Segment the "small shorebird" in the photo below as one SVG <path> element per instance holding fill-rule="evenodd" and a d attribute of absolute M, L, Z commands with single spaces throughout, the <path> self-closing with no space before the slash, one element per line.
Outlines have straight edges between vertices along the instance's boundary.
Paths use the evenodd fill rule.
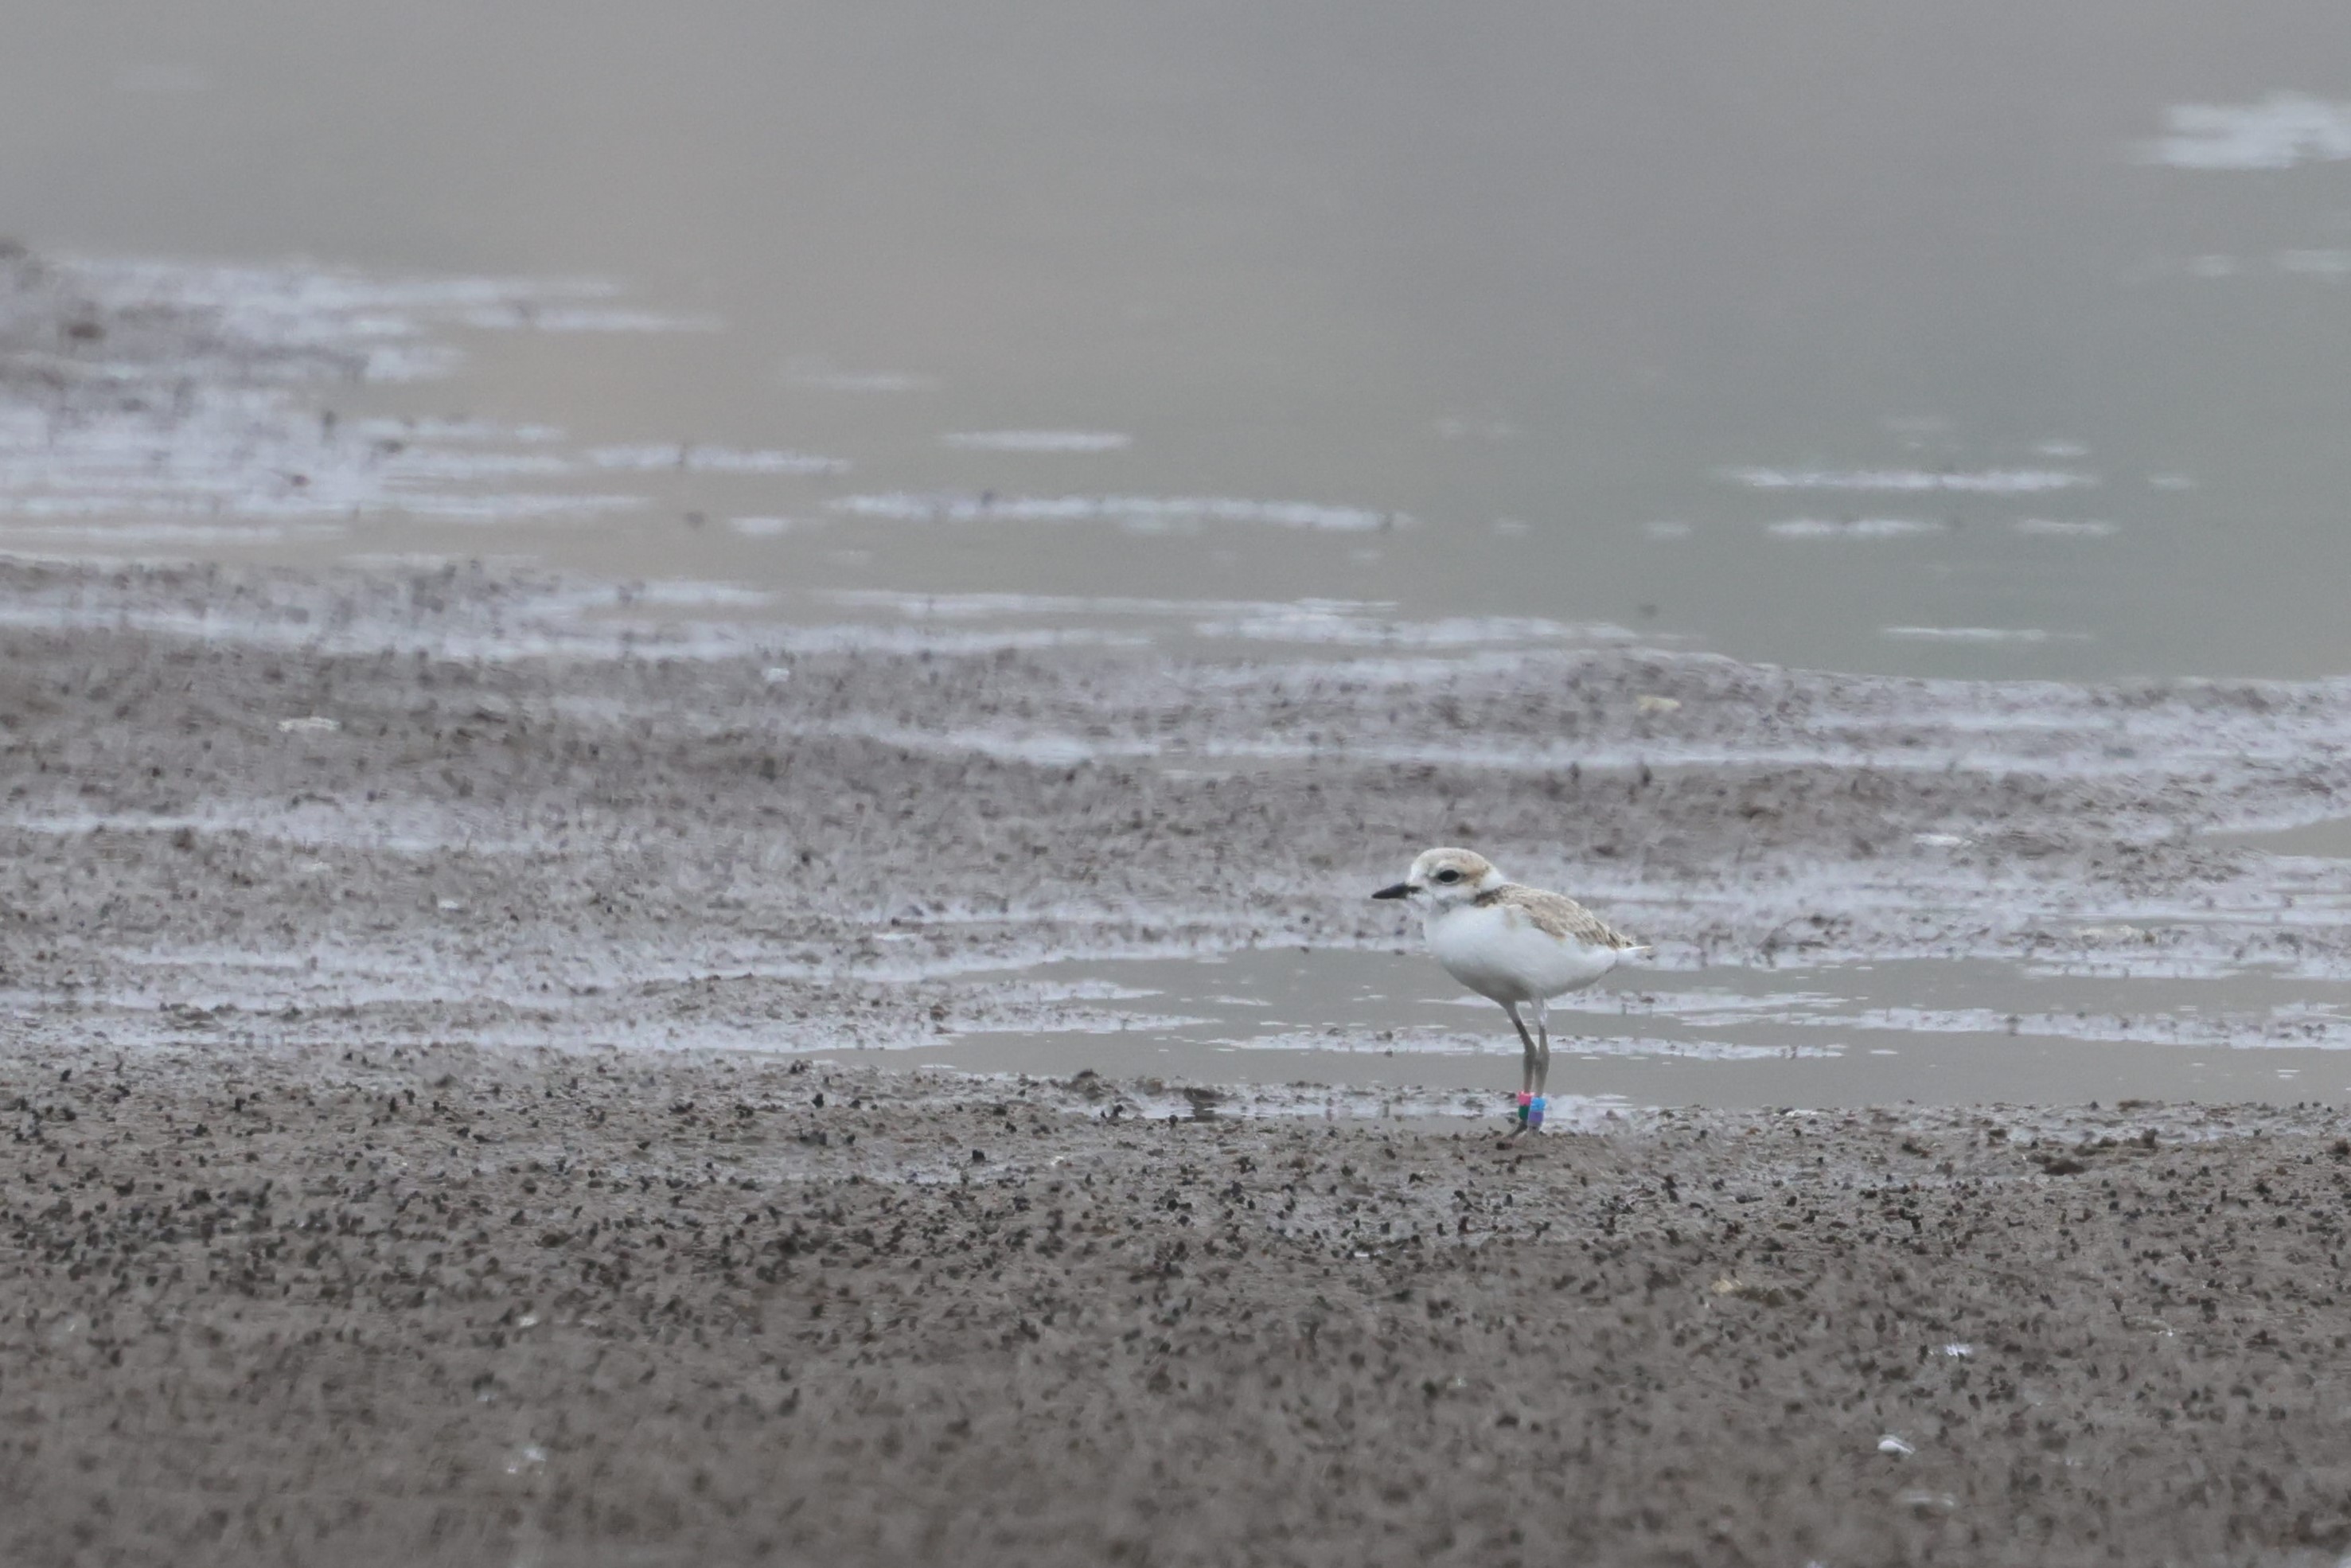
<path fill-rule="evenodd" d="M 1417 856 L 1404 881 L 1373 894 L 1374 899 L 1423 899 L 1424 932 L 1432 954 L 1454 979 L 1504 1007 L 1524 1045 L 1524 1069 L 1515 1133 L 1541 1129 L 1551 1053 L 1546 1016 L 1549 998 L 1589 986 L 1616 966 L 1625 955 L 1648 951 L 1565 895 L 1513 883 L 1486 859 L 1464 848 L 1434 848 Z M 1522 1003 L 1532 1007 L 1536 1033 L 1531 1035 L 1519 1009 Z"/>

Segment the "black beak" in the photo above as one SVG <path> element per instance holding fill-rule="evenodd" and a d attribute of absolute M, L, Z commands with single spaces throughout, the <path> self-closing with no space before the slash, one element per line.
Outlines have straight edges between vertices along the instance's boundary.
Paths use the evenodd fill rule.
<path fill-rule="evenodd" d="M 1408 883 L 1399 883 L 1377 891 L 1371 895 L 1374 899 L 1389 900 L 1408 898 L 1415 890 Z"/>

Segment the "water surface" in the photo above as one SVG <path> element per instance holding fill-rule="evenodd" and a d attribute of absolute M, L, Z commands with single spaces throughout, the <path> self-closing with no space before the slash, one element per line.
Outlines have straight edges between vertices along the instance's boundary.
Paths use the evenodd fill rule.
<path fill-rule="evenodd" d="M 2351 984 L 2241 972 L 2183 977 L 1980 960 L 1891 962 L 1677 971 L 1625 970 L 1552 1005 L 1553 1092 L 1643 1105 L 1808 1106 L 2178 1101 L 2351 1103 Z M 1088 999 L 1104 1021 L 1087 1032 L 967 1034 L 905 1056 L 965 1071 L 1153 1072 L 1196 1083 L 1316 1083 L 1384 1089 L 1425 1110 L 1427 1092 L 1478 1085 L 1468 1101 L 1487 1111 L 1520 1083 L 1521 1047 L 1499 1007 L 1458 989 L 1421 955 L 1267 949 L 1203 959 L 1071 960 L 1029 972 Z"/>
<path fill-rule="evenodd" d="M 115 0 L 19 16 L 0 72 L 0 221 L 35 246 L 90 254 L 321 262 L 400 278 L 611 278 L 624 298 L 539 310 L 526 329 L 436 328 L 464 359 L 458 380 L 338 393 L 346 402 L 558 429 L 580 451 L 788 452 L 838 460 L 814 471 L 643 459 L 577 477 L 638 504 L 551 519 L 389 515 L 327 537 L 123 538 L 121 548 L 324 556 L 387 549 L 519 552 L 613 575 L 691 577 L 783 592 L 777 614 L 822 617 L 821 589 L 1377 603 L 1404 622 L 1510 616 L 1684 638 L 1739 656 L 1843 668 L 2016 674 L 2333 673 L 2346 667 L 2343 407 L 2351 406 L 2351 27 L 2326 5 L 1793 4 L 1742 15 L 1532 5 L 1105 6 L 1050 0 L 983 11 L 696 1 L 660 8 L 423 3 L 369 14 L 264 0 Z"/>

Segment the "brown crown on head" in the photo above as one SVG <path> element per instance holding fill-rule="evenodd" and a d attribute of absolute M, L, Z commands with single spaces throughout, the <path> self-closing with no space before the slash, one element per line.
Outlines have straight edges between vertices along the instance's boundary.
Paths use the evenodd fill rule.
<path fill-rule="evenodd" d="M 1437 847 L 1425 852 L 1416 860 L 1414 870 L 1422 881 L 1432 879 L 1440 871 L 1448 867 L 1458 871 L 1463 883 L 1477 883 L 1493 872 L 1493 864 L 1474 851 L 1458 847 Z"/>

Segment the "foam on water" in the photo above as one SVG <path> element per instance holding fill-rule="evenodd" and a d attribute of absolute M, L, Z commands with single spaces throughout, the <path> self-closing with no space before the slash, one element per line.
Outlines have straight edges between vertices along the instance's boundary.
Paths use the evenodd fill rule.
<path fill-rule="evenodd" d="M 1949 531 L 1947 524 L 1907 518 L 1874 518 L 1843 519 L 1795 518 L 1768 524 L 1768 532 L 1780 538 L 1801 539 L 1884 539 L 1945 533 Z"/>
<path fill-rule="evenodd" d="M 2330 249 L 2326 250 L 2291 250 L 2279 252 L 2273 259 L 2278 270 L 2290 274 L 2316 277 L 2337 282 L 2351 276 L 2351 251 Z"/>
<path fill-rule="evenodd" d="M 919 522 L 1109 522 L 1134 532 L 1160 532 L 1213 523 L 1254 524 L 1290 528 L 1360 532 L 1411 526 L 1413 519 L 1401 513 L 1305 502 L 1280 502 L 1210 497 L 998 497 L 989 493 L 946 492 L 939 493 L 892 492 L 839 497 L 827 504 L 837 512 L 860 517 Z"/>
<path fill-rule="evenodd" d="M 1278 615 L 1292 611 L 1345 615 L 1393 612 L 1396 606 L 1387 601 L 1319 599 L 1290 601 L 1167 599 L 1123 596 L 1083 596 L 1004 592 L 925 593 L 877 589 L 822 590 L 816 597 L 825 602 L 847 607 L 887 609 L 914 619 L 973 619 L 1028 616 L 1086 616 L 1186 620 L 1199 617 Z"/>
<path fill-rule="evenodd" d="M 2351 160 L 2351 104 L 2281 90 L 2254 104 L 2182 104 L 2167 110 L 2168 134 L 2141 149 L 2147 161 L 2182 169 L 2210 171 L 2278 171 L 2304 162 Z"/>
<path fill-rule="evenodd" d="M 1882 633 L 1890 638 L 1922 641 L 1939 641 L 1989 644 L 2001 643 L 2034 644 L 2055 641 L 2087 641 L 2088 633 L 2055 632 L 2033 628 L 1948 627 L 1899 625 L 1882 627 Z"/>
<path fill-rule="evenodd" d="M 667 470 L 759 475 L 826 475 L 845 472 L 849 466 L 845 460 L 789 451 L 744 450 L 682 443 L 610 445 L 590 448 L 586 460 L 601 468 L 652 472 Z"/>
<path fill-rule="evenodd" d="M 944 384 L 938 377 L 922 372 L 893 371 L 861 371 L 840 370 L 818 359 L 795 359 L 784 367 L 783 379 L 787 384 L 810 389 L 861 394 L 901 394 L 938 391 Z"/>
<path fill-rule="evenodd" d="M 340 525 L 319 523 L 295 524 L 251 524 L 151 522 L 102 525 L 45 524 L 0 526 L 0 544 L 18 542 L 119 546 L 172 546 L 205 548 L 261 545 L 338 538 L 349 532 Z"/>
<path fill-rule="evenodd" d="M 673 580 L 663 580 L 630 585 L 616 591 L 616 601 L 623 606 L 638 604 L 687 608 L 747 609 L 764 607 L 776 601 L 777 594 L 734 584 Z"/>
<path fill-rule="evenodd" d="M 1004 430 L 944 434 L 939 439 L 944 445 L 962 450 L 1037 454 L 1092 454 L 1119 451 L 1133 445 L 1133 436 L 1123 433 L 1077 430 Z"/>
<path fill-rule="evenodd" d="M 2018 519 L 2013 526 L 2015 532 L 2031 537 L 2064 538 L 2110 538 L 2120 531 L 2118 524 L 2109 521 L 2092 519 L 2061 519 L 2029 517 Z"/>
<path fill-rule="evenodd" d="M 1508 1031 L 1476 1034 L 1428 1030 L 1392 1030 L 1367 1035 L 1357 1029 L 1300 1030 L 1209 1040 L 1210 1045 L 1249 1051 L 1312 1051 L 1348 1055 L 1484 1056 L 1505 1057 L 1515 1061 L 1522 1055 L 1519 1040 Z M 1843 1048 L 1833 1045 L 1759 1045 L 1713 1040 L 1626 1037 L 1554 1039 L 1554 1055 L 1570 1051 L 1581 1056 L 1669 1057 L 1689 1061 L 1750 1061 L 1831 1059 L 1843 1054 Z"/>
<path fill-rule="evenodd" d="M 503 308 L 468 310 L 461 319 L 465 325 L 477 329 L 583 333 L 658 333 L 719 330 L 725 325 L 719 318 L 705 314 L 676 314 L 622 308 L 534 306 L 520 302 Z"/>
<path fill-rule="evenodd" d="M 315 404 L 328 387 L 445 379 L 465 364 L 464 332 L 512 325 L 569 332 L 673 330 L 690 322 L 586 305 L 618 291 L 606 279 L 386 278 L 309 265 L 251 266 L 92 258 L 42 263 L 17 256 L 0 277 L 0 517 L 91 519 L 92 544 L 177 544 L 190 549 L 256 542 L 259 537 L 158 532 L 152 519 L 202 519 L 189 527 L 232 528 L 237 520 L 317 520 L 342 525 L 404 517 L 476 525 L 590 517 L 639 506 L 641 497 L 573 488 L 580 472 L 673 467 L 759 474 L 833 474 L 841 463 L 796 453 L 676 446 L 563 450 L 561 432 L 541 423 L 369 416 L 344 422 Z M 100 518 L 124 525 L 100 537 Z"/>
<path fill-rule="evenodd" d="M 1150 646 L 1153 639 L 1141 634 L 1078 627 L 1041 627 L 947 631 L 926 628 L 844 623 L 765 628 L 760 634 L 761 645 L 800 653 L 866 652 L 918 654 L 925 653 L 964 654 L 1070 647 L 1140 648 Z M 1050 743 L 1036 757 L 1059 749 Z"/>
<path fill-rule="evenodd" d="M 1395 602 L 1353 600 L 1233 601 L 1066 596 L 1008 593 L 917 594 L 886 590 L 827 590 L 815 595 L 822 602 L 846 607 L 890 609 L 911 619 L 959 621 L 1033 618 L 1167 622 L 1196 637 L 1219 642 L 1257 642 L 1350 647 L 1400 647 L 1467 650 L 1539 643 L 1629 643 L 1637 634 L 1613 623 L 1571 624 L 1537 617 L 1458 617 L 1419 622 L 1397 616 Z"/>
<path fill-rule="evenodd" d="M 1555 641 L 1631 643 L 1636 635 L 1625 628 L 1610 624 L 1572 625 L 1539 617 L 1455 617 L 1430 621 L 1379 620 L 1320 605 L 1270 606 L 1267 612 L 1232 619 L 1203 621 L 1193 625 L 1196 634 L 1208 639 L 1362 646 L 1464 648 Z"/>
<path fill-rule="evenodd" d="M 1748 467 L 1730 470 L 1728 476 L 1739 484 L 1760 490 L 1807 489 L 1896 492 L 1948 492 L 2008 495 L 2095 487 L 2100 483 L 2095 476 L 2071 469 L 1994 469 L 1969 471 L 1911 469 L 1794 469 Z"/>

